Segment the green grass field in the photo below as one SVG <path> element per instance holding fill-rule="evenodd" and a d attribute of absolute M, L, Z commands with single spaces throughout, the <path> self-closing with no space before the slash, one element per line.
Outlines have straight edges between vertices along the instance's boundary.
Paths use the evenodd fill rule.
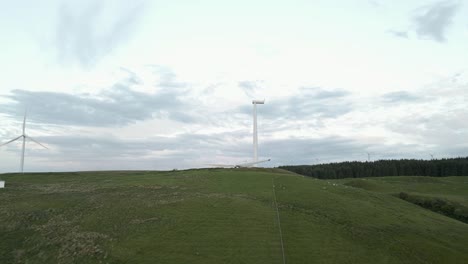
<path fill-rule="evenodd" d="M 467 207 L 468 207 L 468 177 L 421 177 L 415 176 L 411 177 L 405 176 L 396 176 L 392 177 L 384 177 L 368 178 L 350 179 L 350 178 L 338 180 L 338 182 L 352 186 L 372 191 L 391 194 L 396 194 L 400 192 L 405 192 L 417 195 L 426 196 L 434 196 L 460 203 Z"/>
<path fill-rule="evenodd" d="M 468 263 L 468 225 L 404 201 L 392 195 L 403 190 L 416 193 L 439 195 L 466 204 L 468 197 L 468 177 L 434 178 L 395 177 L 372 179 L 319 180 L 273 169 L 205 169 L 168 172 L 100 172 L 29 174 L 2 174 L 0 179 L 6 180 L 6 188 L 0 190 L 0 263 L 283 263 L 279 231 L 273 192 L 274 183 L 281 223 L 286 263 Z"/>

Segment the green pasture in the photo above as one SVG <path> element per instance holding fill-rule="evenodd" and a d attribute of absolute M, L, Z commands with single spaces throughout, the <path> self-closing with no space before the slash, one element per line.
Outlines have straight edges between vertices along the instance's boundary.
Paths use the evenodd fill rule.
<path fill-rule="evenodd" d="M 283 263 L 279 226 L 282 230 L 286 263 L 468 263 L 468 225 L 450 218 L 419 207 L 391 195 L 402 188 L 408 191 L 424 193 L 428 190 L 461 202 L 467 199 L 466 189 L 468 177 L 447 178 L 435 183 L 414 181 L 407 184 L 401 176 L 390 179 L 365 179 L 369 187 L 362 188 L 343 180 L 318 180 L 275 169 L 201 169 L 194 170 L 163 172 L 149 171 L 10 174 L 0 175 L 0 179 L 6 180 L 6 188 L 0 190 L 0 263 Z M 280 220 L 278 223 L 273 193 L 274 185 Z"/>
<path fill-rule="evenodd" d="M 467 207 L 468 207 L 468 176 L 440 177 L 403 176 L 393 176 L 389 177 L 359 178 L 354 179 L 350 178 L 333 181 L 360 188 L 376 192 L 392 194 L 396 194 L 403 192 L 424 196 L 433 196 L 457 202 Z"/>

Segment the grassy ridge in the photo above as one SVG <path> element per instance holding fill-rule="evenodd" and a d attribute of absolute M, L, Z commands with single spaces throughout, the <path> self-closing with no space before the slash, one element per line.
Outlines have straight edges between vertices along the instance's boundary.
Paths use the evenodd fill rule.
<path fill-rule="evenodd" d="M 468 225 L 410 204 L 388 194 L 391 190 L 391 183 L 374 183 L 385 191 L 377 192 L 352 187 L 335 181 L 324 181 L 300 176 L 278 170 L 211 169 L 168 172 L 104 172 L 2 175 L 8 186 L 0 192 L 0 263 L 213 263 L 282 263 L 278 225 L 273 199 L 273 182 L 276 190 L 287 263 L 468 263 Z M 466 199 L 461 189 L 459 199 Z"/>
<path fill-rule="evenodd" d="M 465 248 L 467 225 L 410 204 L 390 195 L 366 191 L 339 184 L 333 181 L 310 180 L 316 183 L 309 185 L 304 182 L 310 178 L 303 178 L 304 184 L 298 184 L 297 179 L 282 179 L 284 186 L 283 195 L 279 192 L 278 199 L 284 203 L 283 214 L 292 218 L 287 220 L 288 225 L 284 228 L 285 244 L 295 241 L 299 244 L 308 245 L 302 251 L 299 247 L 294 249 L 294 253 L 289 256 L 297 263 L 306 263 L 307 249 L 323 260 L 332 260 L 338 263 L 463 263 L 467 258 L 468 250 Z M 304 241 L 296 241 L 303 237 Z"/>
<path fill-rule="evenodd" d="M 468 223 L 468 177 L 447 177 L 443 178 L 423 177 L 392 177 L 348 180 L 339 180 L 346 185 L 383 193 L 392 194 L 402 199 L 425 208 L 453 218 L 463 222 Z"/>
<path fill-rule="evenodd" d="M 398 194 L 402 192 L 410 193 L 415 195 L 428 196 L 434 196 L 460 203 L 467 207 L 468 207 L 468 177 L 430 177 L 408 176 L 394 176 L 390 177 L 363 178 L 357 179 L 348 179 L 336 180 L 335 182 L 376 192 L 391 194 Z"/>

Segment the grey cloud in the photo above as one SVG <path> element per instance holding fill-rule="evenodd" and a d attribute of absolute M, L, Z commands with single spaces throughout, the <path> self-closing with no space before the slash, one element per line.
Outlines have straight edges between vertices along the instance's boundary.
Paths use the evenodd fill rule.
<path fill-rule="evenodd" d="M 29 108 L 28 119 L 32 121 L 52 125 L 70 125 L 104 127 L 109 126 L 122 126 L 137 122 L 154 118 L 165 118 L 180 122 L 191 123 L 203 120 L 207 118 L 198 112 L 187 110 L 194 108 L 196 101 L 186 99 L 188 84 L 178 81 L 176 76 L 169 68 L 159 67 L 153 71 L 160 81 L 154 84 L 156 92 L 151 93 L 136 91 L 133 87 L 144 83 L 135 72 L 125 68 L 120 69 L 128 75 L 123 80 L 118 82 L 108 89 L 105 89 L 94 95 L 86 94 L 75 94 L 60 92 L 13 90 L 9 94 L 1 96 L 10 99 L 8 103 L 0 104 L 0 111 L 7 115 L 21 119 L 25 109 Z"/>
<path fill-rule="evenodd" d="M 382 97 L 383 102 L 388 103 L 394 103 L 413 102 L 420 101 L 424 98 L 422 96 L 418 96 L 414 94 L 404 91 L 396 91 L 398 92 L 393 92 L 384 94 Z"/>
<path fill-rule="evenodd" d="M 116 84 L 111 89 L 101 92 L 98 96 L 80 95 L 56 92 L 37 92 L 22 90 L 13 90 L 10 95 L 4 96 L 13 102 L 0 105 L 0 110 L 9 115 L 19 117 L 23 114 L 23 109 L 29 108 L 29 118 L 37 122 L 41 122 L 51 124 L 70 125 L 89 126 L 121 126 L 148 119 L 165 116 L 176 121 L 185 122 L 189 122 L 194 121 L 194 116 L 183 111 L 185 104 L 179 97 L 183 94 L 179 91 L 166 90 L 153 94 L 135 91 L 124 84 Z"/>
<path fill-rule="evenodd" d="M 220 163 L 216 161 L 219 154 L 226 159 L 232 159 L 230 163 L 234 164 L 238 161 L 251 161 L 252 151 L 251 141 L 246 139 L 246 135 L 250 140 L 250 134 L 242 131 L 206 135 L 202 134 L 181 134 L 174 137 L 151 137 L 144 139 L 121 139 L 110 136 L 82 136 L 70 135 L 37 137 L 38 140 L 49 146 L 51 150 L 28 149 L 28 157 L 27 162 L 29 170 L 46 170 L 51 171 L 70 170 L 111 169 L 115 170 L 124 169 L 160 169 L 207 167 L 207 163 Z M 351 139 L 336 136 L 318 139 L 304 139 L 298 138 L 276 139 L 261 141 L 259 148 L 261 157 L 273 159 L 264 166 L 275 166 L 289 164 L 309 164 L 317 161 L 326 162 L 349 159 L 350 157 L 363 156 L 369 146 Z M 10 148 L 6 151 L 18 152 L 18 149 Z"/>
<path fill-rule="evenodd" d="M 425 144 L 433 146 L 438 146 L 438 148 L 452 148 L 455 146 L 468 148 L 468 144 L 464 140 L 468 135 L 468 124 L 462 120 L 466 120 L 467 116 L 464 110 L 453 108 L 446 108 L 442 111 L 428 115 L 424 113 L 412 113 L 412 114 L 395 121 L 387 124 L 389 130 L 406 135 L 410 138 L 413 138 L 424 143 Z M 427 106 L 428 107 L 432 107 L 432 104 Z"/>
<path fill-rule="evenodd" d="M 371 6 L 375 8 L 379 8 L 383 6 L 383 5 L 380 1 L 374 0 L 369 0 L 368 2 Z"/>
<path fill-rule="evenodd" d="M 406 144 L 398 143 L 394 144 L 376 143 L 372 143 L 343 136 L 332 136 L 316 139 L 293 138 L 264 141 L 259 147 L 259 155 L 273 159 L 268 166 L 292 165 L 326 163 L 346 161 L 364 161 L 368 158 L 367 153 L 371 153 L 370 160 L 389 159 L 429 159 L 432 152 L 437 158 L 449 157 L 455 157 L 466 156 L 468 152 L 468 145 L 464 144 L 454 147 L 446 145 L 441 145 L 433 147 L 429 147 L 425 144 Z"/>
<path fill-rule="evenodd" d="M 319 88 L 302 88 L 300 92 L 290 97 L 270 101 L 261 106 L 261 112 L 263 116 L 272 119 L 297 119 L 320 118 L 333 118 L 347 113 L 352 110 L 352 103 L 346 98 L 349 93 L 347 91 L 339 90 L 326 90 Z M 240 110 L 246 114 L 251 114 L 251 107 L 245 106 Z"/>
<path fill-rule="evenodd" d="M 453 1 L 442 1 L 434 4 L 430 6 L 425 6 L 417 10 L 417 14 L 413 17 L 413 21 L 416 28 L 416 32 L 420 38 L 428 38 L 434 40 L 438 42 L 446 42 L 446 31 L 452 22 L 454 16 L 458 10 L 460 3 Z"/>
<path fill-rule="evenodd" d="M 312 96 L 312 98 L 319 99 L 335 99 L 342 98 L 350 94 L 349 93 L 349 92 L 342 90 L 325 90 L 318 88 L 306 88 L 302 90 L 306 96 L 307 95 Z"/>
<path fill-rule="evenodd" d="M 142 15 L 143 6 L 135 4 L 128 7 L 123 8 L 120 14 L 106 16 L 105 11 L 110 9 L 109 6 L 104 6 L 104 2 L 98 1 L 90 1 L 85 8 L 63 4 L 59 10 L 58 15 L 58 24 L 56 32 L 56 44 L 59 58 L 62 62 L 74 64 L 78 62 L 81 66 L 88 67 L 94 65 L 99 59 L 111 52 L 118 46 L 128 38 L 139 17 Z M 118 5 L 114 1 L 113 5 Z"/>
<path fill-rule="evenodd" d="M 213 134 L 182 134 L 172 137 L 150 137 L 143 139 L 123 139 L 110 136 L 80 136 L 74 135 L 37 137 L 38 140 L 49 146 L 51 150 L 28 149 L 27 168 L 31 171 L 110 170 L 134 169 L 141 170 L 166 170 L 174 168 L 184 168 L 207 167 L 209 163 L 223 163 L 234 164 L 238 161 L 250 161 L 252 156 L 252 145 L 249 131 L 237 131 Z M 427 149 L 424 145 L 410 144 L 401 144 L 385 145 L 385 142 L 377 143 L 372 143 L 343 136 L 330 136 L 321 138 L 303 138 L 261 139 L 259 147 L 259 157 L 264 158 L 272 158 L 271 162 L 261 164 L 268 167 L 284 165 L 310 164 L 336 162 L 350 160 L 367 160 L 367 151 L 372 153 L 371 159 L 414 158 L 429 158 Z M 431 149 L 431 153 L 441 156 L 466 152 L 468 145 L 459 145 L 456 150 L 450 149 L 450 154 L 441 148 Z M 233 160 L 226 162 L 218 162 L 219 155 L 225 160 Z M 8 152 L 18 152 L 20 149 L 8 148 Z"/>
<path fill-rule="evenodd" d="M 430 158 L 429 153 L 437 153 L 437 158 L 468 155 L 468 145 L 464 139 L 468 137 L 468 117 L 465 110 L 467 108 L 468 96 L 466 92 L 468 88 L 466 74 L 457 73 L 409 92 L 402 91 L 387 93 L 368 102 L 369 110 L 373 109 L 378 111 L 360 112 L 371 117 L 370 119 L 363 118 L 358 121 L 362 124 L 354 124 L 354 128 L 376 127 L 388 132 L 383 138 L 395 138 L 391 141 L 404 142 L 408 144 L 398 144 L 391 147 L 384 145 L 380 146 L 375 145 L 371 148 L 378 153 L 375 158 Z"/>
<path fill-rule="evenodd" d="M 104 170 L 137 169 L 141 170 L 146 169 L 160 170 L 165 169 L 202 167 L 213 161 L 220 151 L 236 153 L 236 145 L 225 139 L 242 140 L 243 135 L 236 132 L 206 135 L 200 134 L 181 134 L 174 137 L 150 137 L 143 139 L 124 139 L 111 136 L 95 136 L 65 135 L 36 137 L 39 141 L 49 146 L 51 150 L 41 150 L 27 147 L 27 167 L 29 171 L 40 170 L 46 171 L 75 170 L 91 170 L 95 169 Z M 18 152 L 19 148 L 10 147 L 5 150 L 13 153 Z"/>
<path fill-rule="evenodd" d="M 334 136 L 316 139 L 293 138 L 277 140 L 270 140 L 260 145 L 260 154 L 268 155 L 272 160 L 275 165 L 302 164 L 308 164 L 322 162 L 330 162 L 342 160 L 347 160 L 351 159 L 357 155 L 363 156 L 369 146 L 368 144 L 358 142 L 349 138 Z"/>
<path fill-rule="evenodd" d="M 255 97 L 255 90 L 258 89 L 259 82 L 257 81 L 240 81 L 242 82 L 238 82 L 238 85 L 248 97 L 253 98 Z"/>
<path fill-rule="evenodd" d="M 128 74 L 127 81 L 129 84 L 134 85 L 139 85 L 143 83 L 143 82 L 138 76 L 136 73 L 126 68 L 122 67 L 119 68 L 124 72 Z"/>
<path fill-rule="evenodd" d="M 466 77 L 460 74 L 456 74 L 418 91 L 418 94 L 424 94 L 424 98 L 420 100 L 416 99 L 418 103 L 417 107 L 414 105 L 406 105 L 402 104 L 398 118 L 388 119 L 382 124 L 386 129 L 402 136 L 409 141 L 418 143 L 421 154 L 427 158 L 429 153 L 436 153 L 438 158 L 444 157 L 463 156 L 468 156 L 468 144 L 465 139 L 468 137 L 468 127 L 466 110 L 467 104 L 466 87 Z"/>
<path fill-rule="evenodd" d="M 392 35 L 396 37 L 401 38 L 407 39 L 409 38 L 408 34 L 409 33 L 405 31 L 389 30 L 387 32 Z"/>
<path fill-rule="evenodd" d="M 175 88 L 175 89 L 187 87 L 185 86 L 189 85 L 185 82 L 182 82 L 177 79 L 177 75 L 169 68 L 164 66 L 158 65 L 146 65 L 151 68 L 154 74 L 159 76 L 159 80 L 157 81 L 159 82 L 154 85 L 169 88 Z"/>

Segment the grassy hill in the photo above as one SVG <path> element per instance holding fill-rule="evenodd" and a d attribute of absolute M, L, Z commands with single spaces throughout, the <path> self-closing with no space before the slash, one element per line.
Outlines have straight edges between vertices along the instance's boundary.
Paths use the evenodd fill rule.
<path fill-rule="evenodd" d="M 468 207 L 468 177 L 442 177 L 396 176 L 391 177 L 377 177 L 373 178 L 345 179 L 335 181 L 347 185 L 365 189 L 371 191 L 390 194 L 395 194 L 401 192 L 405 192 L 418 195 L 427 196 L 435 196 L 460 203 Z"/>
<path fill-rule="evenodd" d="M 273 169 L 206 169 L 168 172 L 100 172 L 29 174 L 3 174 L 0 178 L 6 181 L 6 188 L 0 190 L 0 263 L 283 263 L 274 192 L 277 199 L 286 263 L 468 263 L 468 225 L 409 203 L 391 195 L 401 189 L 440 195 L 465 203 L 467 198 L 468 177 L 457 177 L 453 186 L 446 182 L 431 183 L 415 181 L 409 185 L 396 177 L 368 179 L 364 182 L 352 183 L 342 180 L 319 180 Z"/>
<path fill-rule="evenodd" d="M 468 177 L 437 177 L 401 176 L 399 177 L 367 178 L 339 180 L 343 184 L 376 192 L 391 194 L 418 205 L 461 221 L 468 224 Z"/>

